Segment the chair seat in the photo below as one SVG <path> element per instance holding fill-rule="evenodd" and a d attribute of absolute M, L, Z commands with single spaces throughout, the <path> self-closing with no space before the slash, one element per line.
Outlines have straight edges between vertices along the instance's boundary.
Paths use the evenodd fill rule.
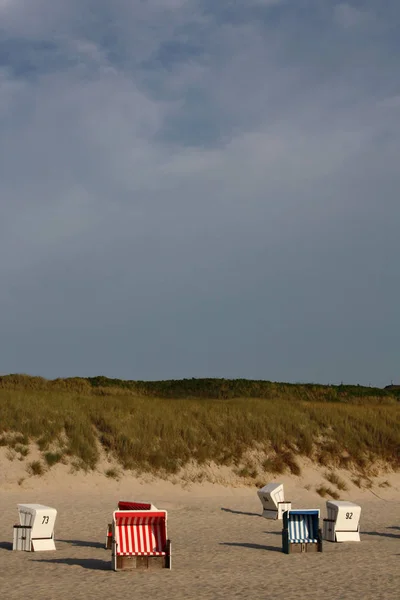
<path fill-rule="evenodd" d="M 118 552 L 118 556 L 166 556 L 166 552 L 160 551 L 145 551 L 141 552 Z"/>
<path fill-rule="evenodd" d="M 308 539 L 297 538 L 293 539 L 289 539 L 289 542 L 292 543 L 318 543 L 318 540 L 316 539 Z"/>

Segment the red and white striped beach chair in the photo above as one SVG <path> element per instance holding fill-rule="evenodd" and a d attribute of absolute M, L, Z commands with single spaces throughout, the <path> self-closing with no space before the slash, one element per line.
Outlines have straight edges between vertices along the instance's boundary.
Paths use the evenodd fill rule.
<path fill-rule="evenodd" d="M 171 542 L 167 537 L 167 511 L 159 510 L 118 510 L 113 513 L 112 536 L 112 570 L 126 570 L 160 568 L 166 568 L 171 569 Z"/>
<path fill-rule="evenodd" d="M 118 504 L 118 510 L 133 510 L 137 511 L 152 510 L 156 511 L 158 510 L 153 504 L 145 502 L 120 501 L 119 501 Z M 112 523 L 109 523 L 107 527 L 105 546 L 105 549 L 108 550 L 112 548 Z"/>
<path fill-rule="evenodd" d="M 118 510 L 122 511 L 123 510 L 128 510 L 132 511 L 132 510 L 136 511 L 153 510 L 157 511 L 157 509 L 153 504 L 145 502 L 120 501 L 118 503 Z"/>

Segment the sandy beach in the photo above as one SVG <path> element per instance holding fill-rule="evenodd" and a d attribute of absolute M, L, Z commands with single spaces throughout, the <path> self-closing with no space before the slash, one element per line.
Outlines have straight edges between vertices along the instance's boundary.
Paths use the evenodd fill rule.
<path fill-rule="evenodd" d="M 0 529 L 1 585 L 2 597 L 12 600 L 27 597 L 43 600 L 61 598 L 65 599 L 113 597 L 168 597 L 176 599 L 260 598 L 313 599 L 398 599 L 400 587 L 400 488 L 398 475 L 391 475 L 391 487 L 374 490 L 351 490 L 345 498 L 362 504 L 361 543 L 340 544 L 325 542 L 322 553 L 306 555 L 284 555 L 281 550 L 281 522 L 260 518 L 261 506 L 254 489 L 223 486 L 209 483 L 192 485 L 188 488 L 162 480 L 144 482 L 128 476 L 119 481 L 110 480 L 99 474 L 69 475 L 60 468 L 58 474 L 50 473 L 42 478 L 31 478 L 20 486 L 3 478 L 0 493 Z M 111 552 L 104 549 L 106 526 L 119 499 L 151 500 L 158 508 L 168 509 L 168 533 L 173 545 L 172 571 L 132 572 L 113 572 L 110 568 Z M 31 553 L 11 551 L 12 527 L 18 519 L 16 504 L 22 502 L 47 504 L 58 509 L 55 534 L 57 551 L 53 552 Z M 296 477 L 280 477 L 285 483 L 286 495 L 297 507 L 320 508 L 322 518 L 326 516 L 325 501 L 313 491 L 307 491 Z"/>

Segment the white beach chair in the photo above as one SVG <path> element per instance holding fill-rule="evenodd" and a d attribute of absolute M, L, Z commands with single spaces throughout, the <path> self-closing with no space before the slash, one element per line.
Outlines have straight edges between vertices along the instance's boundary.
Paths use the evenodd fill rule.
<path fill-rule="evenodd" d="M 55 550 L 54 535 L 54 527 L 57 514 L 56 509 L 39 504 L 18 504 L 18 508 L 20 524 L 13 527 L 13 550 L 36 551 L 42 551 Z"/>
<path fill-rule="evenodd" d="M 359 505 L 346 501 L 326 501 L 328 518 L 323 520 L 323 536 L 325 540 L 335 542 L 360 541 L 360 524 L 361 508 Z"/>
<path fill-rule="evenodd" d="M 268 519 L 276 519 L 281 520 L 284 512 L 291 509 L 291 502 L 284 501 L 284 491 L 283 484 L 275 483 L 271 483 L 266 485 L 257 492 L 263 507 L 263 511 L 262 516 Z"/>

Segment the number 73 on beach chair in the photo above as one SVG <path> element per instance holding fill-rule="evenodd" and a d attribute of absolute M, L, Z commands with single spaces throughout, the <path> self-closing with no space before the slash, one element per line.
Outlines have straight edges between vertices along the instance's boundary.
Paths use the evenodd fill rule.
<path fill-rule="evenodd" d="M 20 523 L 19 525 L 14 525 L 13 532 L 13 550 L 36 551 L 42 551 L 55 550 L 54 535 L 54 527 L 57 514 L 56 509 L 39 504 L 18 504 L 18 508 Z"/>
<path fill-rule="evenodd" d="M 167 512 L 159 510 L 153 511 L 149 510 L 141 511 L 118 510 L 113 513 L 112 534 L 112 567 L 114 571 L 121 570 L 150 569 L 164 568 L 171 569 L 171 543 L 167 536 Z"/>

